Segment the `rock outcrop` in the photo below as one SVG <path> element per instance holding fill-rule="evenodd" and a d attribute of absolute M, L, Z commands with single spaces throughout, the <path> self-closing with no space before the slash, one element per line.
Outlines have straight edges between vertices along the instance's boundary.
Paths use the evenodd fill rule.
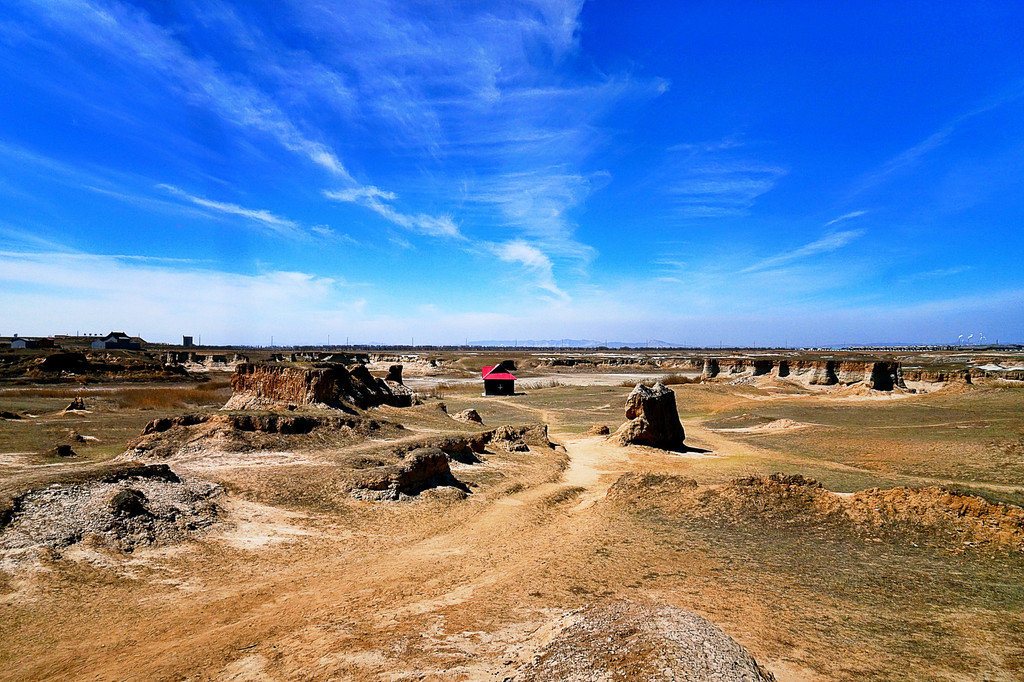
<path fill-rule="evenodd" d="M 386 381 L 373 377 L 364 365 L 353 365 L 349 367 L 332 366 L 308 368 L 271 364 L 258 364 L 242 363 L 236 369 L 231 380 L 233 395 L 223 409 L 229 410 L 293 408 L 303 406 L 333 408 L 349 408 L 353 406 L 363 409 L 381 405 L 407 406 L 413 403 L 410 395 L 396 395 Z"/>
<path fill-rule="evenodd" d="M 74 411 L 82 411 L 86 410 L 83 398 L 80 396 L 76 396 L 71 402 L 64 410 L 65 412 Z"/>
<path fill-rule="evenodd" d="M 451 415 L 452 419 L 466 423 L 483 424 L 482 419 L 479 414 L 475 409 L 470 408 Z"/>
<path fill-rule="evenodd" d="M 674 392 L 658 382 L 652 388 L 638 383 L 626 400 L 625 412 L 628 421 L 617 430 L 613 437 L 621 445 L 637 444 L 671 450 L 683 447 L 684 430 L 679 420 Z"/>
<path fill-rule="evenodd" d="M 358 477 L 354 485 L 354 496 L 382 500 L 396 500 L 404 496 L 412 496 L 429 487 L 438 486 L 452 486 L 466 492 L 465 487 L 452 476 L 447 455 L 440 448 L 419 448 L 408 453 L 399 464 L 377 468 Z"/>

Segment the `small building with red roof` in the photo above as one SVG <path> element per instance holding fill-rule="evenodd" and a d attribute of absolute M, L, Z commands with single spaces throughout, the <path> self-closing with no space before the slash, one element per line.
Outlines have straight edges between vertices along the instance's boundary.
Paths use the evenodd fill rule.
<path fill-rule="evenodd" d="M 514 395 L 515 391 L 515 378 L 508 370 L 515 367 L 509 360 L 494 366 L 486 366 L 482 368 L 481 373 L 484 384 L 484 396 Z"/>

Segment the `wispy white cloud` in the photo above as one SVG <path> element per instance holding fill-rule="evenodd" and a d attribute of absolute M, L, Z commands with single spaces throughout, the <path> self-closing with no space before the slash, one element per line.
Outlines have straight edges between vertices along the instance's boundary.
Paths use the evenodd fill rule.
<path fill-rule="evenodd" d="M 849 220 L 865 215 L 869 212 L 865 210 L 856 210 L 858 211 L 853 211 L 840 216 L 825 223 L 825 227 L 828 227 L 837 223 Z"/>
<path fill-rule="evenodd" d="M 1015 81 L 1007 88 L 977 103 L 972 109 L 956 116 L 946 124 L 923 140 L 901 152 L 884 163 L 876 170 L 870 173 L 856 185 L 853 194 L 862 192 L 883 182 L 895 173 L 918 164 L 923 157 L 946 144 L 960 127 L 969 120 L 1024 97 L 1024 81 Z"/>
<path fill-rule="evenodd" d="M 936 269 L 909 274 L 898 280 L 903 283 L 907 283 L 925 280 L 930 280 L 943 278 L 957 275 L 972 270 L 973 266 L 965 265 Z"/>
<path fill-rule="evenodd" d="M 280 236 L 292 238 L 307 236 L 299 224 L 292 220 L 274 214 L 269 211 L 261 209 L 250 209 L 231 203 L 212 200 L 190 194 L 176 187 L 165 184 L 160 184 L 156 186 L 173 195 L 194 204 L 223 214 L 240 217 L 256 223 Z"/>
<path fill-rule="evenodd" d="M 737 138 L 730 136 L 717 141 L 676 144 L 667 149 L 668 156 L 664 165 L 654 173 L 655 181 L 664 188 L 675 216 L 683 219 L 739 217 L 748 215 L 758 198 L 773 189 L 788 171 L 781 166 L 752 158 L 747 145 Z"/>
<path fill-rule="evenodd" d="M 0 283 L 6 294 L 0 298 L 0 315 L 7 325 L 48 334 L 69 329 L 107 329 L 113 326 L 170 339 L 182 333 L 198 332 L 211 342 L 236 342 L 240 339 L 266 339 L 277 330 L 279 340 L 290 329 L 311 331 L 311 321 L 353 319 L 354 315 L 347 298 L 337 295 L 345 282 L 296 271 L 271 270 L 254 274 L 227 273 L 198 267 L 195 263 L 169 262 L 160 259 L 58 252 L 34 253 L 4 252 L 0 254 Z M 188 292 L 188 306 L 182 306 L 182 292 Z"/>
<path fill-rule="evenodd" d="M 865 230 L 847 230 L 830 233 L 814 241 L 794 249 L 762 260 L 742 270 L 743 274 L 768 270 L 816 255 L 832 252 L 841 248 L 865 234 Z"/>
<path fill-rule="evenodd" d="M 163 76 L 191 102 L 202 105 L 217 113 L 226 121 L 241 128 L 258 131 L 274 139 L 286 149 L 304 156 L 314 163 L 345 179 L 352 179 L 335 151 L 328 145 L 302 129 L 274 100 L 239 76 L 226 74 L 213 61 L 196 58 L 176 37 L 172 31 L 153 22 L 144 11 L 113 0 L 106 2 L 83 0 L 29 1 L 53 27 L 133 68 L 143 68 Z"/>
<path fill-rule="evenodd" d="M 555 301 L 568 302 L 570 298 L 555 282 L 552 260 L 538 248 L 522 240 L 513 240 L 508 242 L 489 244 L 487 248 L 502 261 L 510 263 L 517 263 L 523 266 L 534 275 L 536 287 L 550 294 Z"/>
<path fill-rule="evenodd" d="M 413 215 L 400 212 L 387 202 L 396 200 L 396 195 L 392 192 L 386 192 L 370 185 L 339 190 L 324 190 L 323 194 L 326 198 L 342 202 L 355 203 L 368 208 L 392 223 L 409 230 L 434 237 L 442 237 L 456 239 L 465 239 L 452 217 L 447 215 L 435 216 L 420 213 Z"/>

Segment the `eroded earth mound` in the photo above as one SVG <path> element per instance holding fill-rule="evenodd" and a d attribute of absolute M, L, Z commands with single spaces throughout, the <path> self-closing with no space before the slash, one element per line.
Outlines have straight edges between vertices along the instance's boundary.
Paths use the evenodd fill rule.
<path fill-rule="evenodd" d="M 347 409 L 354 407 L 364 409 L 380 405 L 409 406 L 414 402 L 414 394 L 408 389 L 397 393 L 387 381 L 374 377 L 364 365 L 356 364 L 347 368 L 334 365 L 314 367 L 243 363 L 236 368 L 231 380 L 233 395 L 223 409 L 236 410 L 294 409 L 298 407 L 317 407 Z"/>
<path fill-rule="evenodd" d="M 447 454 L 439 448 L 418 448 L 408 453 L 400 463 L 389 466 L 382 466 L 366 472 L 357 477 L 354 483 L 354 496 L 366 499 L 387 500 L 397 500 L 407 496 L 413 496 L 427 488 L 436 487 L 451 487 L 463 493 L 469 492 L 467 488 L 452 475 Z"/>
<path fill-rule="evenodd" d="M 252 414 L 194 414 L 153 420 L 144 429 L 143 434 L 128 443 L 122 459 L 165 460 L 175 457 L 197 455 L 205 451 L 242 452 L 280 448 L 297 449 L 349 444 L 372 437 L 382 438 L 398 436 L 404 429 L 401 425 L 382 420 L 355 416 L 323 414 L 300 415 Z"/>
<path fill-rule="evenodd" d="M 591 605 L 562 617 L 555 625 L 557 633 L 513 679 L 517 682 L 589 682 L 595 680 L 643 680 L 647 681 L 712 680 L 727 682 L 773 681 L 775 676 L 760 667 L 754 658 L 738 643 L 709 621 L 691 612 L 668 605 L 647 605 L 626 601 L 611 601 Z"/>
<path fill-rule="evenodd" d="M 621 445 L 637 444 L 671 450 L 682 448 L 685 434 L 678 415 L 674 392 L 659 382 L 650 387 L 638 383 L 626 400 L 625 413 L 628 421 L 617 430 L 613 437 Z"/>
<path fill-rule="evenodd" d="M 118 467 L 101 467 L 78 475 L 75 479 L 28 490 L 6 497 L 0 510 L 0 551 L 22 550 L 37 548 L 59 551 L 82 541 L 127 552 L 137 548 L 179 542 L 202 532 L 218 520 L 221 513 L 218 499 L 223 493 L 221 486 L 205 481 L 182 481 L 164 465 L 146 466 L 132 463 Z"/>

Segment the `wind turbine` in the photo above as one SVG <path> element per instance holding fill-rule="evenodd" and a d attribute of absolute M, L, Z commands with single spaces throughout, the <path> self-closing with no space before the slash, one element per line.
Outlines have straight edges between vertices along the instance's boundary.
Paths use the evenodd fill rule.
<path fill-rule="evenodd" d="M 973 339 L 974 334 L 970 334 L 967 339 L 968 346 L 970 344 L 972 337 Z"/>
<path fill-rule="evenodd" d="M 964 335 L 962 334 L 961 333 L 958 337 L 958 345 L 963 345 L 963 341 Z"/>

